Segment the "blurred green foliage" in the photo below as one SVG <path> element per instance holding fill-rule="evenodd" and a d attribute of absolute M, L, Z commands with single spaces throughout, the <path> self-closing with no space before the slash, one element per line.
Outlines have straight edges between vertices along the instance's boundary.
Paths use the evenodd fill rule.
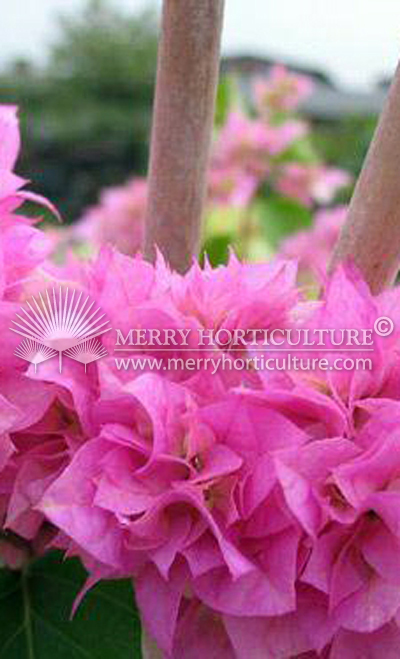
<path fill-rule="evenodd" d="M 152 102 L 155 76 L 158 26 L 154 12 L 131 15 L 115 9 L 105 0 L 89 0 L 80 14 L 61 17 L 54 45 L 50 50 L 46 66 L 40 69 L 23 62 L 14 62 L 0 77 L 0 102 L 11 102 L 20 105 L 25 147 L 18 171 L 33 173 L 35 189 L 50 198 L 59 208 L 67 221 L 75 219 L 85 206 L 96 200 L 100 188 L 124 181 L 133 172 L 144 173 L 146 169 Z"/>
<path fill-rule="evenodd" d="M 329 164 L 345 169 L 352 173 L 354 176 L 358 176 L 376 126 L 377 120 L 377 116 L 350 116 L 334 122 L 319 123 L 314 126 L 313 139 L 316 147 L 324 156 L 325 161 Z"/>

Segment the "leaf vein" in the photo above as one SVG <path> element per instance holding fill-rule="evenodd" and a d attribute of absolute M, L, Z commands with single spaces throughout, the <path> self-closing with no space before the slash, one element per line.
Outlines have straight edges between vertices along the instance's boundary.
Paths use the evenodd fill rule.
<path fill-rule="evenodd" d="M 86 649 L 77 644 L 75 641 L 63 632 L 55 625 L 33 610 L 32 612 L 39 621 L 50 629 L 57 635 L 64 640 L 65 643 L 79 652 L 83 656 L 89 659 L 93 659 L 93 658 Z"/>

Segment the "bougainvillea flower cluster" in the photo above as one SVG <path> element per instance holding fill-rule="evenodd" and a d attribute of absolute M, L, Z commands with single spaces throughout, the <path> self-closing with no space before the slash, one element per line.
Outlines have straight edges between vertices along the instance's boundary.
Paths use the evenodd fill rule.
<path fill-rule="evenodd" d="M 276 183 L 279 192 L 285 196 L 291 198 L 298 200 L 306 206 L 312 206 L 314 201 L 322 205 L 330 203 L 335 196 L 338 190 L 348 185 L 351 179 L 347 173 L 342 170 L 311 165 L 296 164 L 283 165 Z"/>
<path fill-rule="evenodd" d="M 49 475 L 55 475 L 67 453 L 68 439 L 63 429 L 68 427 L 68 407 L 65 408 L 64 423 L 57 410 L 62 411 L 55 388 L 42 380 L 36 383 L 25 374 L 25 363 L 13 354 L 19 341 L 18 336 L 10 331 L 12 322 L 20 311 L 20 303 L 27 293 L 43 286 L 41 268 L 52 249 L 52 241 L 41 231 L 33 226 L 38 218 L 32 219 L 24 215 L 22 207 L 25 201 L 34 201 L 54 208 L 40 196 L 25 190 L 27 182 L 15 174 L 14 169 L 20 147 L 20 138 L 16 107 L 11 106 L 0 106 L 0 325 L 2 336 L 0 352 L 0 394 L 2 410 L 2 423 L 0 457 L 1 472 L 0 487 L 0 513 L 3 531 L 0 538 L 0 554 L 9 565 L 16 566 L 27 557 L 32 547 L 39 548 L 47 535 L 47 531 L 42 514 L 34 508 L 44 490 Z"/>
<path fill-rule="evenodd" d="M 238 225 L 237 236 L 231 238 L 236 247 L 248 257 L 252 251 L 242 245 L 249 233 L 248 222 L 253 214 L 252 204 L 272 192 L 280 197 L 293 200 L 301 206 L 314 209 L 331 203 L 339 191 L 348 186 L 352 179 L 347 172 L 324 164 L 314 151 L 310 126 L 296 114 L 300 103 L 312 93 L 313 83 L 309 77 L 289 71 L 285 66 L 272 67 L 266 78 L 255 79 L 252 89 L 253 111 L 235 98 L 228 109 L 224 122 L 216 131 L 208 180 L 208 216 L 205 223 L 205 241 L 213 237 L 217 226 L 219 233 L 225 229 L 229 232 L 229 219 L 225 217 L 219 221 L 212 221 L 213 212 L 226 211 L 234 218 L 238 211 L 244 215 Z M 95 255 L 103 245 L 113 245 L 123 253 L 133 255 L 140 251 L 146 210 L 147 184 L 145 179 L 136 176 L 123 185 L 110 188 L 101 193 L 98 204 L 88 209 L 71 228 L 52 233 L 58 256 L 70 260 L 71 249 L 81 256 Z M 263 232 L 256 221 L 253 234 L 262 236 Z"/>
<path fill-rule="evenodd" d="M 275 192 L 283 196 L 295 199 L 306 206 L 330 203 L 339 190 L 349 185 L 351 179 L 345 171 L 327 166 L 313 159 L 309 162 L 304 160 L 304 153 L 297 152 L 298 141 L 308 135 L 309 127 L 307 123 L 297 118 L 295 113 L 300 103 L 313 92 L 313 83 L 309 77 L 292 72 L 282 65 L 272 67 L 267 77 L 254 80 L 253 90 L 255 116 L 232 108 L 217 136 L 214 148 L 211 172 L 210 199 L 212 203 L 243 207 L 249 204 L 262 185 L 269 184 Z M 308 144 L 306 152 L 311 151 Z"/>
<path fill-rule="evenodd" d="M 269 177 L 275 159 L 287 150 L 290 145 L 306 133 L 307 127 L 302 121 L 289 120 L 277 126 L 270 125 L 261 119 L 248 118 L 244 113 L 232 111 L 229 115 L 225 124 L 219 134 L 214 155 L 212 170 L 218 172 L 225 171 L 228 175 L 231 169 L 241 171 L 245 177 L 251 177 L 258 182 L 265 180 Z"/>
<path fill-rule="evenodd" d="M 297 109 L 300 103 L 305 100 L 312 94 L 314 86 L 311 77 L 290 71 L 284 65 L 278 64 L 272 67 L 270 72 L 268 78 L 260 78 L 255 81 L 254 86 L 254 93 L 255 101 L 259 114 L 269 116 L 272 114 L 292 111 Z"/>
<path fill-rule="evenodd" d="M 395 288 L 375 298 L 350 264 L 338 270 L 326 285 L 323 299 L 308 303 L 297 286 L 295 263 L 282 259 L 263 264 L 241 264 L 233 255 L 226 266 L 195 265 L 184 276 L 170 271 L 160 254 L 155 266 L 106 247 L 88 267 L 70 273 L 69 285 L 88 293 L 110 322 L 125 335 L 132 328 L 155 330 L 243 330 L 238 353 L 216 344 L 202 346 L 196 339 L 188 343 L 189 355 L 235 358 L 269 352 L 265 346 L 248 340 L 252 329 L 264 330 L 269 337 L 274 330 L 366 330 L 381 316 L 392 318 L 395 329 L 389 337 L 374 335 L 371 370 L 331 370 L 334 340 L 319 349 L 329 364 L 327 369 L 225 370 L 164 370 L 166 355 L 160 352 L 161 368 L 117 368 L 114 331 L 101 338 L 109 356 L 84 368 L 68 358 L 60 374 L 55 359 L 39 365 L 38 372 L 14 356 L 14 336 L 8 329 L 11 317 L 31 290 L 31 281 L 40 276 L 43 253 L 33 241 L 31 251 L 20 250 L 17 272 L 4 257 L 0 263 L 2 282 L 0 376 L 1 433 L 0 450 L 0 554 L 13 567 L 54 546 L 81 558 L 89 574 L 88 587 L 103 578 L 132 578 L 143 624 L 166 659 L 330 658 L 345 659 L 396 657 L 400 654 L 400 496 L 400 444 L 399 293 Z M 0 160 L 5 182 L 12 179 L 18 139 L 14 109 L 0 109 Z M 20 225 L 37 231 L 24 216 L 14 214 L 15 189 L 4 182 L 0 229 L 9 231 L 9 241 L 18 240 Z M 310 353 L 309 342 L 299 342 L 304 360 Z M 181 346 L 172 345 L 168 356 L 182 356 Z M 144 346 L 138 355 L 150 357 Z"/>

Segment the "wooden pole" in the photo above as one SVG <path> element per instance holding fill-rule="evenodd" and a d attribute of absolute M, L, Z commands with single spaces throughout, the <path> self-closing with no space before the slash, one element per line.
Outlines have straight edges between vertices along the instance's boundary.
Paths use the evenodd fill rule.
<path fill-rule="evenodd" d="M 399 268 L 400 258 L 400 65 L 397 70 L 384 108 L 361 173 L 350 205 L 348 217 L 342 232 L 332 260 L 331 272 L 339 262 L 351 260 L 357 265 L 368 283 L 373 293 L 377 294 L 386 286 L 392 284 Z"/>
<path fill-rule="evenodd" d="M 173 268 L 183 273 L 187 269 L 198 252 L 200 242 L 202 213 L 206 190 L 206 179 L 213 124 L 216 90 L 217 86 L 224 0 L 164 0 L 153 121 L 149 174 L 149 196 L 146 221 L 144 257 L 154 261 L 156 245 Z"/>

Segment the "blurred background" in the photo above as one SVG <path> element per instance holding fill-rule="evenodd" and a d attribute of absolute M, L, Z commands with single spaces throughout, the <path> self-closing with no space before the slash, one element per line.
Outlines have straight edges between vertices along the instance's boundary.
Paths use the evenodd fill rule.
<path fill-rule="evenodd" d="M 14 0 L 1 12 L 0 101 L 20 105 L 25 147 L 18 171 L 29 173 L 35 189 L 51 199 L 59 208 L 66 222 L 71 222 L 97 200 L 101 189 L 123 183 L 129 177 L 146 173 L 155 71 L 160 2 L 145 0 Z M 251 81 L 258 76 L 267 75 L 274 63 L 279 62 L 313 79 L 313 91 L 300 105 L 301 117 L 312 125 L 312 141 L 325 163 L 357 175 L 371 137 L 399 52 L 400 4 L 397 0 L 311 0 L 281 0 L 277 3 L 254 0 L 227 0 L 221 69 L 223 80 L 234 80 L 243 97 L 250 94 Z M 222 113 L 226 88 L 222 81 L 217 112 Z"/>

